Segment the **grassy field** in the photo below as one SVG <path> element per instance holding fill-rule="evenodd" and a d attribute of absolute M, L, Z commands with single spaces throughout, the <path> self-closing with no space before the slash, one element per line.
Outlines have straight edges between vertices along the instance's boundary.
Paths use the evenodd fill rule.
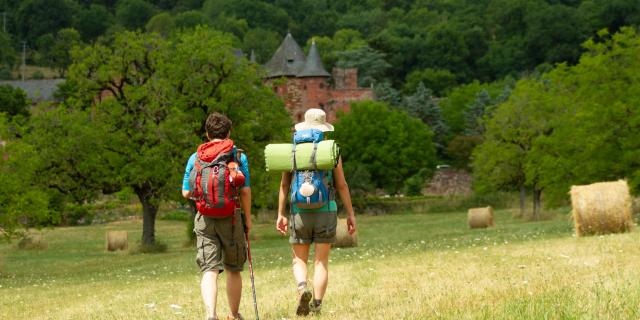
<path fill-rule="evenodd" d="M 640 319 L 640 235 L 638 231 L 625 234 L 580 238 L 573 237 L 571 224 L 564 213 L 543 222 L 526 222 L 511 218 L 510 211 L 497 211 L 496 228 L 485 230 L 469 230 L 466 226 L 466 214 L 462 212 L 431 214 L 405 214 L 359 217 L 359 247 L 332 251 L 330 284 L 321 315 L 318 319 Z M 130 230 L 130 239 L 139 239 L 142 221 L 127 221 L 96 226 L 65 228 L 42 231 L 49 247 L 45 250 L 17 250 L 14 244 L 0 246 L 0 257 L 4 257 L 0 279 L 0 319 L 200 319 L 204 316 L 199 294 L 199 274 L 194 261 L 194 249 L 183 245 L 186 239 L 184 222 L 158 221 L 157 236 L 169 245 L 169 252 L 161 254 L 109 253 L 104 251 L 104 231 L 118 229 Z M 258 301 L 262 319 L 294 319 L 294 284 L 290 271 L 290 254 L 286 239 L 276 235 L 273 224 L 256 225 L 253 249 Z M 248 319 L 253 318 L 250 282 L 246 276 L 241 310 Z M 223 287 L 219 299 L 219 316 L 228 312 Z"/>

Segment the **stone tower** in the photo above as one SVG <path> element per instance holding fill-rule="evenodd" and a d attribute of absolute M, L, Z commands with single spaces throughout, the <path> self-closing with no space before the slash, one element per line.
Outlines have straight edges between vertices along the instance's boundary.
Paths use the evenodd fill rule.
<path fill-rule="evenodd" d="M 296 123 L 302 121 L 306 110 L 310 108 L 322 108 L 327 114 L 327 119 L 331 122 L 335 121 L 337 110 L 348 111 L 351 101 L 372 100 L 374 96 L 371 88 L 360 88 L 357 84 L 357 69 L 343 69 L 333 68 L 333 87 L 330 83 L 332 75 L 327 72 L 323 65 L 315 42 L 313 42 L 306 57 L 300 47 L 289 32 L 266 66 L 267 74 L 265 82 L 272 86 L 273 90 L 284 99 L 285 105 Z"/>

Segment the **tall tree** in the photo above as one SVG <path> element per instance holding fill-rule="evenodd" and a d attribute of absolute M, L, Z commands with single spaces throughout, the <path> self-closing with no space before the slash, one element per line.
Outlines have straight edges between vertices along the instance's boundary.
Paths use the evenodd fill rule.
<path fill-rule="evenodd" d="M 481 90 L 476 96 L 475 100 L 469 105 L 464 113 L 464 116 L 466 124 L 465 130 L 465 134 L 473 136 L 474 135 L 481 135 L 485 132 L 484 123 L 484 118 L 486 111 L 487 107 L 491 105 L 491 98 L 489 94 L 486 90 Z"/>
<path fill-rule="evenodd" d="M 117 35 L 113 45 L 108 47 L 98 44 L 76 51 L 76 60 L 69 72 L 69 80 L 76 84 L 77 94 L 67 100 L 74 113 L 86 113 L 85 118 L 90 120 L 89 126 L 100 133 L 98 142 L 89 153 L 108 156 L 108 165 L 114 169 L 104 168 L 102 172 L 109 180 L 104 184 L 114 190 L 127 186 L 134 190 L 143 206 L 143 244 L 152 245 L 155 241 L 155 218 L 161 201 L 178 195 L 176 185 L 181 176 L 185 161 L 204 137 L 204 122 L 208 113 L 215 111 L 226 113 L 235 123 L 232 136 L 238 145 L 248 150 L 255 175 L 252 180 L 258 188 L 275 182 L 261 176 L 260 169 L 264 166 L 260 161 L 262 150 L 267 141 L 284 137 L 291 123 L 278 98 L 267 88 L 262 85 L 253 66 L 235 56 L 228 36 L 198 27 L 194 32 L 180 34 L 175 41 L 170 42 L 155 35 L 128 32 Z"/>
<path fill-rule="evenodd" d="M 429 126 L 430 130 L 434 133 L 433 141 L 440 156 L 444 156 L 446 146 L 445 141 L 449 133 L 449 129 L 443 118 L 441 109 L 435 97 L 433 96 L 432 91 L 426 88 L 423 83 L 419 83 L 415 93 L 411 96 L 405 97 L 403 105 L 409 114 L 419 119 L 424 123 Z"/>
<path fill-rule="evenodd" d="M 116 10 L 116 17 L 118 22 L 127 29 L 132 30 L 142 29 L 154 14 L 156 10 L 153 5 L 144 0 L 122 0 L 118 2 Z"/>

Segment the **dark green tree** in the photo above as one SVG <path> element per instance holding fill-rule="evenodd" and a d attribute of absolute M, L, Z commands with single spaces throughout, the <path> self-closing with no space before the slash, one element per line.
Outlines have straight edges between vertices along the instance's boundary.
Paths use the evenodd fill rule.
<path fill-rule="evenodd" d="M 153 5 L 144 0 L 122 0 L 118 2 L 116 10 L 116 18 L 119 23 L 127 29 L 132 30 L 142 29 L 155 13 L 156 9 Z"/>
<path fill-rule="evenodd" d="M 74 14 L 73 9 L 66 0 L 26 0 L 21 2 L 17 12 L 15 13 L 21 39 L 25 39 L 28 43 L 32 43 L 40 36 L 49 33 L 55 33 L 60 29 L 70 27 L 72 24 Z"/>
<path fill-rule="evenodd" d="M 114 18 L 111 12 L 103 5 L 92 4 L 87 8 L 81 11 L 80 11 L 77 22 L 75 24 L 75 28 L 81 33 L 83 41 L 88 42 L 93 40 L 104 34 L 107 30 L 114 22 Z"/>
<path fill-rule="evenodd" d="M 9 85 L 0 85 L 0 113 L 5 113 L 9 118 L 20 115 L 20 116 L 27 117 L 29 114 L 28 108 L 29 104 L 29 100 L 28 100 L 25 92 L 19 88 L 15 88 Z"/>
<path fill-rule="evenodd" d="M 433 133 L 433 141 L 440 156 L 444 156 L 446 145 L 446 139 L 449 133 L 449 129 L 442 116 L 441 109 L 435 97 L 433 96 L 432 91 L 426 88 L 423 83 L 419 83 L 415 93 L 413 95 L 405 97 L 403 104 L 404 109 L 411 115 L 419 119 L 428 126 Z"/>
<path fill-rule="evenodd" d="M 485 132 L 484 122 L 484 118 L 486 113 L 486 109 L 493 103 L 489 94 L 486 90 L 481 90 L 476 96 L 475 100 L 468 106 L 464 113 L 465 123 L 466 123 L 465 130 L 465 134 L 470 135 L 481 135 Z"/>
<path fill-rule="evenodd" d="M 345 51 L 337 53 L 338 60 L 336 64 L 339 68 L 358 68 L 358 82 L 360 86 L 370 86 L 383 80 L 386 72 L 391 66 L 386 62 L 384 54 L 373 49 L 367 46 Z"/>

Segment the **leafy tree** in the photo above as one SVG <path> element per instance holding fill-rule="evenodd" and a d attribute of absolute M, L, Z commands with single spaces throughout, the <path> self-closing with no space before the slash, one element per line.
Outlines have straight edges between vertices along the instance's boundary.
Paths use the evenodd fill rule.
<path fill-rule="evenodd" d="M 358 84 L 365 87 L 383 81 L 386 70 L 391 66 L 385 61 L 385 55 L 367 46 L 351 50 L 344 51 L 337 53 L 338 60 L 337 65 L 340 68 L 358 68 Z"/>
<path fill-rule="evenodd" d="M 0 85 L 0 114 L 5 113 L 9 118 L 20 115 L 26 117 L 29 115 L 28 107 L 29 103 L 25 92 L 19 88 L 15 88 L 9 85 Z"/>
<path fill-rule="evenodd" d="M 541 174 L 539 170 L 534 170 L 530 166 L 534 152 L 532 151 L 535 141 L 551 132 L 551 126 L 548 120 L 554 113 L 554 104 L 549 97 L 549 89 L 544 82 L 534 79 L 524 79 L 519 81 L 513 93 L 507 102 L 497 107 L 494 115 L 486 123 L 486 132 L 484 136 L 484 142 L 476 148 L 473 154 L 473 167 L 478 191 L 516 188 L 520 190 L 520 212 L 524 216 L 524 198 L 527 185 L 533 189 L 534 197 L 534 207 L 533 216 L 536 220 L 540 218 L 541 198 L 543 187 L 540 182 Z"/>
<path fill-rule="evenodd" d="M 11 39 L 9 35 L 3 32 L 0 32 L 0 64 L 2 68 L 7 70 L 11 70 L 15 64 L 16 58 L 16 54 L 14 49 L 11 43 Z"/>
<path fill-rule="evenodd" d="M 338 58 L 337 55 L 339 52 L 356 49 L 367 46 L 367 42 L 363 38 L 361 33 L 352 29 L 339 29 L 332 37 L 324 36 L 315 36 L 307 41 L 306 48 L 306 52 L 310 48 L 312 41 L 316 41 L 320 55 L 325 66 L 330 71 L 336 63 Z"/>
<path fill-rule="evenodd" d="M 194 28 L 199 25 L 208 25 L 209 21 L 205 15 L 201 11 L 192 10 L 183 12 L 177 14 L 174 19 L 175 23 L 175 27 L 178 29 L 190 29 Z"/>
<path fill-rule="evenodd" d="M 173 30 L 175 26 L 174 18 L 167 12 L 163 12 L 156 15 L 151 18 L 147 23 L 145 28 L 147 32 L 155 32 L 159 34 L 164 37 L 167 37 Z"/>
<path fill-rule="evenodd" d="M 72 19 L 74 12 L 68 1 L 62 0 L 26 0 L 21 2 L 20 6 L 16 14 L 17 24 L 19 27 L 19 33 L 22 39 L 26 39 L 27 43 L 33 43 L 35 39 L 44 34 L 57 32 L 60 29 L 70 27 L 72 23 Z"/>
<path fill-rule="evenodd" d="M 448 143 L 446 151 L 446 155 L 451 159 L 452 165 L 458 168 L 469 169 L 470 167 L 472 153 L 476 146 L 482 143 L 482 137 L 478 136 L 469 136 L 460 134 L 456 136 Z"/>
<path fill-rule="evenodd" d="M 80 31 L 83 41 L 88 42 L 95 39 L 104 34 L 107 30 L 114 22 L 114 18 L 110 11 L 103 5 L 92 4 L 87 9 L 80 11 L 76 25 L 75 23 L 75 28 Z"/>
<path fill-rule="evenodd" d="M 640 53 L 640 37 L 633 28 L 622 28 L 620 32 L 599 43 L 588 41 L 585 46 L 588 51 L 581 58 L 579 64 L 573 67 L 560 66 L 550 73 L 548 81 L 556 88 L 552 97 L 557 107 L 554 117 L 549 121 L 553 127 L 552 133 L 537 140 L 533 148 L 534 154 L 527 168 L 533 173 L 540 173 L 540 184 L 548 191 L 545 195 L 556 204 L 566 199 L 569 187 L 574 184 L 583 184 L 627 178 L 633 190 L 639 190 L 640 182 L 640 164 L 638 150 L 640 150 L 640 115 L 637 107 L 640 97 L 638 70 L 640 70 L 640 63 L 637 58 Z M 608 38 L 607 32 L 600 32 L 600 38 Z"/>
<path fill-rule="evenodd" d="M 435 69 L 428 68 L 423 70 L 415 70 L 408 74 L 406 78 L 406 81 L 403 87 L 403 93 L 408 94 L 415 92 L 420 83 L 424 84 L 425 86 L 433 91 L 436 96 L 441 96 L 451 89 L 456 86 L 456 78 L 454 74 L 447 70 Z"/>
<path fill-rule="evenodd" d="M 269 60 L 282 41 L 281 36 L 274 32 L 259 28 L 250 30 L 244 35 L 243 44 L 243 50 L 249 54 L 252 50 L 255 54 L 259 63 L 265 63 Z"/>
<path fill-rule="evenodd" d="M 403 105 L 409 114 L 419 119 L 428 126 L 434 134 L 433 140 L 436 148 L 440 155 L 444 155 L 446 146 L 445 141 L 449 131 L 448 127 L 444 121 L 440 107 L 437 101 L 433 96 L 431 90 L 427 89 L 422 83 L 419 83 L 415 93 L 411 96 L 405 97 Z"/>
<path fill-rule="evenodd" d="M 391 106 L 396 107 L 401 107 L 403 98 L 401 94 L 394 88 L 391 85 L 388 81 L 384 81 L 384 82 L 374 85 L 374 92 L 376 100 L 384 102 Z"/>
<path fill-rule="evenodd" d="M 265 143 L 275 139 L 283 139 L 291 123 L 279 99 L 267 88 L 263 86 L 255 71 L 254 67 L 233 55 L 230 37 L 202 28 L 196 28 L 195 32 L 181 34 L 172 43 L 157 36 L 129 32 L 117 35 L 114 44 L 109 47 L 97 44 L 76 52 L 76 61 L 70 70 L 68 79 L 77 85 L 77 94 L 66 101 L 75 112 L 86 115 L 81 119 L 90 119 L 87 125 L 98 132 L 99 141 L 88 153 L 108 158 L 106 165 L 114 169 L 102 171 L 108 179 L 104 184 L 114 190 L 127 186 L 133 189 L 143 206 L 143 244 L 150 245 L 155 242 L 155 219 L 160 202 L 170 197 L 179 197 L 175 187 L 182 174 L 184 163 L 204 136 L 204 122 L 211 111 L 225 112 L 235 123 L 232 136 L 238 145 L 248 150 L 252 168 L 252 185 L 259 190 L 269 185 L 274 188 L 277 181 L 271 180 L 260 172 L 264 165 L 260 160 Z M 256 202 L 263 205 L 267 202 L 266 196 L 258 194 Z M 95 102 L 97 96 L 102 97 Z"/>
<path fill-rule="evenodd" d="M 142 29 L 154 14 L 156 10 L 153 5 L 144 0 L 122 0 L 118 2 L 116 10 L 116 19 L 121 25 L 130 30 Z"/>
<path fill-rule="evenodd" d="M 58 31 L 55 35 L 49 34 L 44 35 L 38 38 L 37 44 L 40 56 L 39 61 L 42 64 L 57 70 L 60 77 L 65 77 L 66 71 L 71 63 L 71 50 L 75 47 L 81 45 L 81 37 L 79 32 L 72 28 L 66 28 Z"/>
<path fill-rule="evenodd" d="M 489 94 L 486 90 L 481 90 L 476 96 L 476 97 L 472 104 L 468 106 L 464 114 L 466 125 L 465 130 L 465 134 L 470 135 L 482 135 L 485 131 L 483 118 L 485 117 L 487 107 L 491 105 L 491 98 Z"/>
<path fill-rule="evenodd" d="M 371 176 L 372 183 L 378 188 L 382 188 L 391 193 L 396 193 L 400 191 L 406 179 L 414 173 L 426 168 L 431 173 L 436 163 L 435 149 L 431 141 L 432 134 L 428 127 L 419 120 L 411 117 L 406 112 L 390 109 L 386 103 L 369 101 L 352 104 L 350 113 L 339 115 L 338 121 L 335 125 L 335 138 L 340 144 L 345 164 L 350 162 L 361 165 Z"/>
<path fill-rule="evenodd" d="M 37 227 L 52 219 L 48 208 L 49 200 L 47 194 L 34 184 L 38 174 L 36 170 L 38 164 L 36 150 L 30 146 L 16 139 L 8 119 L 4 114 L 0 112 L 0 177 L 2 181 L 0 185 L 0 239 L 9 240 L 24 228 Z"/>

